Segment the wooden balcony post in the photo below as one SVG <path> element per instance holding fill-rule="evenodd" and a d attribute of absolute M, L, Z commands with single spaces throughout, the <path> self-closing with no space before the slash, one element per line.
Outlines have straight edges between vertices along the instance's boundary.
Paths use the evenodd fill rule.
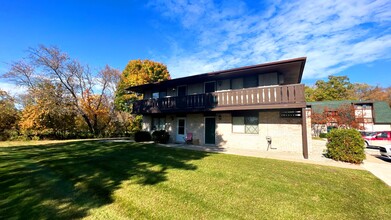
<path fill-rule="evenodd" d="M 303 155 L 305 159 L 308 159 L 308 148 L 307 131 L 306 114 L 306 108 L 302 108 L 301 112 L 302 118 L 302 139 L 303 151 Z"/>

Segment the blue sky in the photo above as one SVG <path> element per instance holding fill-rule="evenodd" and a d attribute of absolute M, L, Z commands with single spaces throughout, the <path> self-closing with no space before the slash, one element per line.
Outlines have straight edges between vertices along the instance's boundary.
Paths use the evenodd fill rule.
<path fill-rule="evenodd" d="M 308 0 L 292 1 L 260 1 L 158 0 L 145 1 L 139 0 L 120 1 L 86 0 L 51 1 L 37 0 L 33 1 L 3 0 L 0 5 L 0 74 L 7 71 L 11 62 L 26 56 L 25 50 L 29 47 L 35 47 L 40 44 L 57 46 L 74 58 L 97 69 L 107 65 L 123 70 L 129 60 L 136 59 L 149 59 L 165 63 L 174 78 L 195 74 L 291 58 L 306 56 L 307 60 L 303 82 L 309 85 L 332 74 L 346 75 L 354 82 L 363 82 L 374 85 L 391 86 L 391 2 L 387 0 L 333 1 L 329 0 L 319 1 Z M 16 87 L 2 79 L 0 83 L 0 88 L 13 92 Z"/>

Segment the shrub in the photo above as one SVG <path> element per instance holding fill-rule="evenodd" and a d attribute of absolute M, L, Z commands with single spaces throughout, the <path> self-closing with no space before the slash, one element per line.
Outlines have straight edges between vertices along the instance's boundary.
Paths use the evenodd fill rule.
<path fill-rule="evenodd" d="M 134 139 L 136 142 L 140 142 L 151 141 L 151 134 L 149 132 L 145 131 L 139 131 L 135 133 L 134 138 Z"/>
<path fill-rule="evenodd" d="M 364 145 L 364 141 L 360 134 L 357 130 L 353 129 L 333 129 L 327 136 L 328 140 L 327 147 L 327 152 L 326 156 L 332 159 L 337 161 L 341 161 L 358 164 L 362 163 L 365 158 Z"/>
<path fill-rule="evenodd" d="M 319 136 L 321 138 L 327 138 L 327 133 L 320 133 Z"/>
<path fill-rule="evenodd" d="M 164 144 L 168 143 L 169 137 L 170 136 L 169 133 L 164 130 L 160 130 L 158 131 L 154 131 L 152 134 L 152 139 L 155 143 L 159 143 Z"/>

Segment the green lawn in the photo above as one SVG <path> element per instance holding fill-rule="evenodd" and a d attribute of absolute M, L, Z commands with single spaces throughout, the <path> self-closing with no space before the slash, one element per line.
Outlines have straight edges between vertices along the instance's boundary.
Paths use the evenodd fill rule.
<path fill-rule="evenodd" d="M 360 170 L 353 170 L 266 159 L 174 149 L 160 147 L 150 144 L 90 141 L 50 143 L 39 146 L 39 142 L 9 146 L 5 143 L 0 145 L 0 219 L 48 219 L 56 218 L 65 219 L 76 218 L 123 219 L 129 218 L 136 219 L 279 219 L 391 219 L 391 189 L 368 172 Z"/>

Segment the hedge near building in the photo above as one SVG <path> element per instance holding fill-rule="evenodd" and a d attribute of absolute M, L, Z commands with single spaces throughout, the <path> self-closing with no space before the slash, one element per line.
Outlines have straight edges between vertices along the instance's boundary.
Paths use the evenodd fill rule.
<path fill-rule="evenodd" d="M 362 163 L 365 158 L 364 145 L 364 141 L 360 134 L 357 130 L 353 129 L 333 129 L 328 135 L 327 152 L 326 156 L 332 159 L 337 161 L 341 161 L 358 164 Z"/>

